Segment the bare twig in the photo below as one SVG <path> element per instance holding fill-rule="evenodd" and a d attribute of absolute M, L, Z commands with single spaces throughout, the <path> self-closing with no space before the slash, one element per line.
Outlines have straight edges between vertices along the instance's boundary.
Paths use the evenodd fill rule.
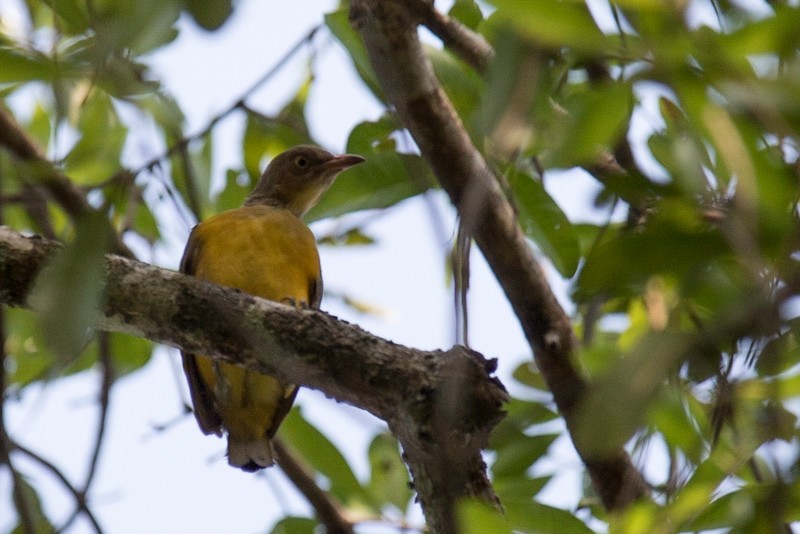
<path fill-rule="evenodd" d="M 12 443 L 13 449 L 27 456 L 52 473 L 55 477 L 74 498 L 76 505 L 76 510 L 85 515 L 97 533 L 102 533 L 102 528 L 89 507 L 86 499 L 86 495 L 71 483 L 61 470 L 51 462 L 35 452 L 25 447 L 18 443 Z M 70 518 L 69 522 L 73 521 Z"/>
<path fill-rule="evenodd" d="M 88 472 L 84 483 L 83 492 L 88 492 L 89 487 L 94 478 L 98 464 L 107 425 L 107 421 L 110 398 L 110 393 L 114 380 L 114 370 L 110 344 L 109 333 L 101 331 L 97 333 L 97 338 L 99 357 L 99 361 L 101 368 L 101 378 L 99 398 L 100 409 L 98 419 L 98 426 L 94 449 L 92 453 Z"/>
<path fill-rule="evenodd" d="M 343 517 L 340 511 L 340 506 L 329 493 L 319 487 L 311 475 L 283 440 L 278 437 L 272 440 L 279 466 L 296 487 L 306 498 L 314 509 L 318 519 L 325 528 L 327 534 L 353 534 L 353 525 Z"/>
<path fill-rule="evenodd" d="M 36 524 L 27 494 L 22 480 L 19 474 L 13 466 L 10 453 L 13 446 L 8 436 L 5 421 L 6 378 L 6 371 L 9 367 L 6 363 L 5 343 L 6 339 L 5 322 L 5 307 L 0 304 L 0 466 L 5 465 L 9 470 L 11 476 L 13 499 L 21 528 L 25 534 L 36 534 Z"/>

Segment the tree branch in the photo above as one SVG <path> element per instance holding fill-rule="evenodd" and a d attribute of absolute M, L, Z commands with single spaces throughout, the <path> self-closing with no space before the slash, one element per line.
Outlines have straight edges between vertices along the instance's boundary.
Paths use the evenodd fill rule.
<path fill-rule="evenodd" d="M 436 10 L 431 0 L 408 0 L 407 4 L 409 11 L 415 15 L 429 30 L 442 40 L 444 45 L 478 72 L 484 72 L 494 55 L 491 45 L 479 34 L 472 31 L 457 20 Z"/>
<path fill-rule="evenodd" d="M 417 35 L 417 19 L 404 2 L 399 0 L 352 0 L 350 18 L 362 35 L 373 67 L 384 92 L 430 165 L 495 274 L 518 318 L 540 369 L 566 422 L 574 443 L 606 508 L 621 508 L 650 491 L 623 448 L 601 456 L 591 451 L 588 445 L 575 440 L 577 404 L 587 396 L 588 384 L 573 361 L 576 343 L 569 318 L 558 303 L 518 224 L 514 211 L 502 192 L 497 179 L 480 153 L 473 144 L 461 121 L 437 80 Z"/>
<path fill-rule="evenodd" d="M 315 510 L 317 518 L 326 530 L 326 534 L 354 534 L 353 525 L 342 516 L 338 502 L 327 492 L 320 488 L 314 479 L 294 453 L 279 436 L 271 440 L 276 453 L 278 465 L 295 486 L 306 498 Z"/>
<path fill-rule="evenodd" d="M 169 271 L 116 256 L 106 256 L 105 303 L 98 324 L 99 329 L 127 333 L 241 365 L 286 381 L 319 390 L 329 396 L 363 409 L 384 420 L 400 442 L 429 524 L 435 532 L 440 522 L 439 507 L 453 480 L 463 481 L 459 494 L 497 502 L 480 455 L 491 429 L 503 417 L 502 406 L 508 397 L 500 381 L 491 376 L 497 363 L 461 346 L 445 351 L 422 351 L 394 344 L 317 310 L 299 310 Z M 26 237 L 6 227 L 0 227 L 0 302 L 23 307 L 36 276 L 48 258 L 61 247 L 57 243 L 37 237 Z M 462 473 L 443 472 L 440 460 L 457 447 Z M 450 409 L 450 384 L 459 384 L 458 409 Z"/>

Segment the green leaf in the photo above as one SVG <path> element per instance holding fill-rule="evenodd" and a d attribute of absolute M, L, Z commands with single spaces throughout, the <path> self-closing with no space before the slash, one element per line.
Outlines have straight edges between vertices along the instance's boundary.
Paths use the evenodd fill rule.
<path fill-rule="evenodd" d="M 40 323 L 38 317 L 29 310 L 5 307 L 3 311 L 7 326 L 7 335 L 5 348 L 7 353 L 6 368 L 8 383 L 20 389 L 32 382 L 48 378 L 52 367 L 58 360 L 49 348 L 43 337 Z"/>
<path fill-rule="evenodd" d="M 593 54 L 600 54 L 607 46 L 606 38 L 598 28 L 586 6 L 582 3 L 553 0 L 530 0 L 526 2 L 520 2 L 516 0 L 490 0 L 498 9 L 489 19 L 494 23 L 510 24 L 522 34 L 540 43 L 555 48 L 567 46 Z"/>
<path fill-rule="evenodd" d="M 557 121 L 560 142 L 554 148 L 550 139 L 542 139 L 546 149 L 552 149 L 551 153 L 546 153 L 542 163 L 546 168 L 557 167 L 569 167 L 580 164 L 590 164 L 596 162 L 604 151 L 611 153 L 619 140 L 625 134 L 630 115 L 633 108 L 633 99 L 630 85 L 626 83 L 616 83 L 600 86 L 593 86 L 591 90 L 576 92 L 563 103 L 567 113 L 561 121 Z"/>
<path fill-rule="evenodd" d="M 512 529 L 508 521 L 500 510 L 491 507 L 484 502 L 476 500 L 463 500 L 457 503 L 457 516 L 459 528 L 457 531 L 463 534 L 512 534 Z"/>
<path fill-rule="evenodd" d="M 233 11 L 232 0 L 184 0 L 186 8 L 199 26 L 207 30 L 216 30 L 230 17 Z"/>
<path fill-rule="evenodd" d="M 16 501 L 16 495 L 14 495 L 15 499 L 15 508 L 18 510 L 24 508 L 34 524 L 34 528 L 35 532 L 44 533 L 49 533 L 56 532 L 56 528 L 47 517 L 43 508 L 41 500 L 35 488 L 27 481 L 26 477 L 20 476 L 15 483 L 20 483 L 21 494 L 24 504 Z M 28 532 L 21 522 L 11 531 L 14 534 L 22 534 Z"/>
<path fill-rule="evenodd" d="M 305 102 L 311 81 L 309 77 L 295 95 L 281 110 L 276 116 L 272 117 L 251 112 L 247 116 L 247 120 L 243 142 L 243 151 L 245 167 L 254 184 L 262 173 L 262 162 L 266 156 L 274 156 L 294 146 L 302 144 L 316 144 L 310 136 L 305 116 Z"/>
<path fill-rule="evenodd" d="M 412 492 L 409 485 L 410 481 L 407 469 L 401 457 L 397 440 L 389 433 L 381 433 L 375 437 L 369 447 L 368 456 L 371 469 L 371 477 L 367 489 L 373 498 L 374 502 L 379 504 L 379 512 L 385 503 L 393 505 L 402 513 L 404 513 L 412 497 Z"/>
<path fill-rule="evenodd" d="M 116 378 L 120 377 L 140 369 L 150 360 L 154 347 L 154 343 L 147 339 L 119 333 L 109 333 L 110 351 L 114 367 L 114 374 Z"/>
<path fill-rule="evenodd" d="M 470 67 L 452 55 L 449 51 L 431 47 L 426 47 L 427 55 L 430 59 L 437 77 L 448 97 L 453 104 L 459 116 L 463 118 L 468 118 L 472 116 L 477 108 L 485 85 L 481 77 Z"/>
<path fill-rule="evenodd" d="M 577 269 L 581 257 L 578 236 L 564 213 L 540 183 L 528 174 L 513 168 L 508 179 L 516 200 L 520 223 L 526 235 L 537 243 L 544 254 L 551 260 L 558 271 L 567 278 L 571 277 Z"/>
<path fill-rule="evenodd" d="M 747 490 L 734 491 L 715 499 L 698 515 L 683 525 L 686 530 L 697 531 L 704 531 L 718 529 L 728 529 L 744 523 L 752 518 L 754 504 L 751 496 Z"/>
<path fill-rule="evenodd" d="M 394 149 L 395 143 L 391 136 L 399 126 L 394 117 L 385 115 L 379 121 L 361 123 L 354 128 L 348 140 L 347 152 L 363 155 L 365 162 L 342 173 L 316 206 L 305 216 L 308 222 L 327 217 L 338 216 L 355 211 L 366 209 L 377 209 L 391 206 L 405 199 L 423 192 L 434 185 L 435 181 L 425 161 L 420 156 L 397 153 Z"/>
<path fill-rule="evenodd" d="M 342 9 L 325 15 L 325 23 L 333 34 L 346 49 L 360 77 L 378 100 L 385 103 L 385 99 L 376 76 L 373 70 L 361 37 L 352 27 L 349 21 L 348 9 Z"/>
<path fill-rule="evenodd" d="M 520 433 L 516 439 L 498 448 L 490 441 L 491 446 L 497 451 L 497 457 L 492 467 L 492 473 L 496 479 L 508 477 L 519 477 L 525 474 L 529 467 L 545 454 L 550 446 L 560 434 L 548 434 L 533 436 L 527 436 Z"/>
<path fill-rule="evenodd" d="M 777 375 L 796 365 L 800 358 L 800 344 L 794 330 L 790 330 L 773 338 L 766 343 L 759 354 L 755 362 L 755 367 L 760 376 L 772 376 Z"/>
<path fill-rule="evenodd" d="M 67 362 L 77 357 L 89 340 L 88 334 L 96 319 L 103 294 L 104 266 L 104 254 L 110 250 L 112 230 L 104 214 L 97 212 L 87 212 L 77 218 L 75 228 L 75 239 L 57 254 L 38 277 L 30 299 L 31 306 L 39 315 L 46 342 L 61 361 Z"/>
<path fill-rule="evenodd" d="M 448 13 L 449 16 L 456 19 L 468 28 L 475 30 L 483 20 L 483 15 L 481 10 L 475 0 L 456 0 Z"/>
<path fill-rule="evenodd" d="M 534 362 L 530 361 L 519 365 L 513 372 L 513 377 L 521 383 L 535 389 L 542 391 L 549 391 L 549 389 L 544 378 L 537 368 Z"/>
<path fill-rule="evenodd" d="M 310 518 L 294 517 L 285 517 L 277 522 L 270 532 L 273 534 L 316 534 L 318 522 L 315 520 Z"/>
<path fill-rule="evenodd" d="M 641 293 L 646 282 L 655 274 L 670 274 L 680 281 L 688 282 L 696 276 L 709 277 L 708 266 L 729 253 L 729 245 L 716 229 L 694 223 L 691 219 L 698 215 L 690 213 L 683 221 L 678 209 L 671 213 L 666 209 L 651 220 L 647 228 L 639 233 L 620 233 L 617 237 L 602 242 L 589 253 L 577 281 L 577 287 L 574 297 L 579 303 L 584 303 L 599 295 L 637 295 Z"/>
<path fill-rule="evenodd" d="M 214 200 L 214 213 L 220 213 L 224 211 L 241 207 L 245 199 L 255 185 L 250 183 L 248 173 L 239 171 L 235 169 L 227 169 L 224 188 L 219 193 Z"/>
<path fill-rule="evenodd" d="M 346 460 L 337 447 L 312 425 L 304 419 L 300 407 L 294 407 L 280 426 L 280 436 L 284 438 L 309 466 L 327 478 L 331 494 L 345 505 L 368 502 L 367 493 L 358 481 Z"/>
<path fill-rule="evenodd" d="M 664 390 L 660 396 L 654 401 L 649 412 L 649 419 L 663 436 L 668 445 L 682 451 L 690 461 L 696 464 L 700 463 L 705 452 L 706 442 L 697 430 L 698 425 L 691 417 L 683 401 L 683 392 L 672 388 Z"/>
<path fill-rule="evenodd" d="M 178 35 L 174 27 L 180 15 L 180 4 L 176 1 L 150 0 L 138 0 L 134 2 L 104 2 L 93 22 L 93 28 L 98 44 L 92 47 L 94 54 L 104 60 L 110 54 L 125 57 L 132 52 L 137 55 L 147 53 L 174 40 Z"/>
<path fill-rule="evenodd" d="M 503 503 L 509 522 L 516 531 L 534 532 L 538 534 L 561 534 L 565 533 L 576 534 L 594 534 L 593 530 L 571 512 L 534 501 L 512 501 Z"/>
<path fill-rule="evenodd" d="M 70 72 L 72 67 L 70 63 L 62 64 L 57 64 L 49 58 L 39 53 L 6 46 L 0 46 L 0 63 L 2 67 L 0 71 L 0 83 L 12 83 L 34 81 L 46 81 L 50 82 Z"/>
<path fill-rule="evenodd" d="M 501 502 L 532 500 L 544 487 L 553 477 L 549 476 L 530 478 L 522 472 L 519 477 L 507 477 L 494 481 L 494 487 Z"/>
<path fill-rule="evenodd" d="M 127 137 L 127 129 L 121 121 L 113 106 L 110 97 L 101 91 L 93 90 L 81 109 L 77 124 L 77 128 L 81 136 L 65 159 L 65 171 L 77 184 L 92 185 L 105 181 L 122 169 L 121 160 L 122 150 Z"/>
<path fill-rule="evenodd" d="M 693 336 L 679 331 L 650 332 L 638 342 L 631 352 L 594 380 L 593 386 L 587 398 L 582 401 L 577 412 L 577 421 L 572 430 L 572 436 L 579 450 L 583 450 L 585 454 L 604 454 L 623 446 L 641 425 L 648 408 L 669 374 L 674 373 L 681 362 L 692 353 Z"/>

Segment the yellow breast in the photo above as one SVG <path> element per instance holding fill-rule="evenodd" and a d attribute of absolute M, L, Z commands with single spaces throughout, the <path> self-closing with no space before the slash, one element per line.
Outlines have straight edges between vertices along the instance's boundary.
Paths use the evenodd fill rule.
<path fill-rule="evenodd" d="M 222 213 L 207 220 L 196 227 L 192 237 L 197 247 L 197 255 L 194 262 L 196 277 L 222 285 L 233 287 L 254 295 L 276 301 L 290 300 L 308 305 L 317 305 L 314 301 L 320 282 L 320 263 L 313 234 L 300 219 L 286 210 L 263 206 L 249 206 Z"/>

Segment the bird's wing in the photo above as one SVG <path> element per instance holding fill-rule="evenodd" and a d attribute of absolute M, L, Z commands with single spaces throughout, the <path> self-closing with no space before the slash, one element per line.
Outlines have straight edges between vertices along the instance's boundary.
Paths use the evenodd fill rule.
<path fill-rule="evenodd" d="M 201 430 L 206 434 L 222 435 L 222 419 L 215 405 L 214 395 L 202 378 L 197 363 L 197 359 L 194 354 L 181 351 L 184 372 L 186 376 L 196 419 Z M 197 260 L 203 241 L 199 238 L 196 226 L 192 231 L 180 263 L 180 272 L 190 275 L 195 274 Z"/>

